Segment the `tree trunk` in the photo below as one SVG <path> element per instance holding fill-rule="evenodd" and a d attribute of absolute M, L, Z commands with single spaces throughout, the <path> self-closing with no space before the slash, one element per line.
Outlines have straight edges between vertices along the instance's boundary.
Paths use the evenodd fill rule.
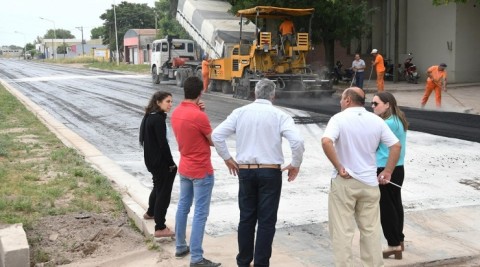
<path fill-rule="evenodd" d="M 330 69 L 328 70 L 333 71 L 335 59 L 334 58 L 334 53 L 335 41 L 333 40 L 326 40 L 324 41 L 325 53 L 325 65 Z"/>

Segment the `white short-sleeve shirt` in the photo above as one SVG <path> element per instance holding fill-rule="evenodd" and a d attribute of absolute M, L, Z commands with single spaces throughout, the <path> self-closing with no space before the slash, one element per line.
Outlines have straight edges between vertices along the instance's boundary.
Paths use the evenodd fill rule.
<path fill-rule="evenodd" d="M 399 141 L 384 121 L 378 116 L 368 111 L 363 107 L 350 107 L 332 117 L 328 123 L 323 136 L 332 140 L 334 144 L 336 152 L 340 162 L 352 177 L 368 185 L 374 186 L 378 185 L 376 170 L 377 170 L 376 161 L 376 151 L 380 143 L 384 143 L 388 148 Z M 332 177 L 337 177 L 337 172 L 335 169 Z"/>

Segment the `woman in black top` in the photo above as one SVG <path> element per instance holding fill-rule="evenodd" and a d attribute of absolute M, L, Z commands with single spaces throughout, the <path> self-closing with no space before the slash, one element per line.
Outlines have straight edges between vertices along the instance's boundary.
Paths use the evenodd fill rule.
<path fill-rule="evenodd" d="M 172 109 L 172 95 L 167 92 L 158 91 L 154 93 L 145 109 L 145 114 L 141 123 L 139 140 L 144 149 L 144 159 L 146 167 L 153 177 L 153 187 L 149 199 L 149 206 L 147 211 L 144 215 L 145 219 L 155 219 L 155 230 L 154 237 L 171 237 L 176 234 L 165 225 L 165 218 L 170 202 L 172 189 L 177 170 L 177 166 L 173 160 L 167 138 L 168 128 L 166 122 L 167 113 Z"/>

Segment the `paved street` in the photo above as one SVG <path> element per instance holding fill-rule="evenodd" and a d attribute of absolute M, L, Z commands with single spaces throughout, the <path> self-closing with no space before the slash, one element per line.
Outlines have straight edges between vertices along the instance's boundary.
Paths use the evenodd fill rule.
<path fill-rule="evenodd" d="M 28 72 L 22 62 L 1 62 L 0 78 L 9 83 L 13 92 L 18 92 L 23 101 L 58 134 L 63 141 L 78 149 L 95 166 L 124 191 L 132 217 L 141 225 L 146 222 L 140 219 L 145 209 L 149 187 L 149 176 L 144 169 L 141 151 L 136 142 L 136 138 L 143 107 L 154 90 L 160 89 L 174 92 L 174 100 L 177 105 L 182 98 L 178 88 L 168 85 L 152 86 L 148 76 L 123 75 L 85 70 L 77 71 L 55 67 L 48 71 L 43 64 L 29 66 Z M 455 264 L 477 254 L 480 249 L 480 233 L 474 224 L 480 220 L 479 165 L 480 143 L 436 136 L 411 130 L 408 141 L 408 178 L 404 191 L 404 204 L 406 208 L 406 250 L 402 261 L 386 260 L 386 266 L 438 266 L 446 261 Z M 331 266 L 331 249 L 326 226 L 326 206 L 329 187 L 328 173 L 331 167 L 319 147 L 319 137 L 323 133 L 324 123 L 299 125 L 307 144 L 307 152 L 299 179 L 294 183 L 284 183 L 272 266 Z M 222 262 L 224 266 L 234 266 L 234 256 L 236 252 L 236 239 L 235 230 L 238 219 L 235 178 L 227 174 L 223 162 L 213 150 L 212 157 L 216 173 L 216 182 L 205 242 L 206 256 Z M 142 257 L 108 259 L 100 266 L 188 266 L 188 259 L 178 261 L 172 257 L 174 248 L 172 243 L 164 243 L 160 254 L 141 251 Z M 234 108 L 248 102 L 214 94 L 208 94 L 204 96 L 213 126 L 217 125 Z M 465 106 L 474 111 L 480 111 L 476 84 L 460 88 L 451 88 L 450 93 L 462 103 L 444 97 L 446 111 Z M 422 93 L 422 86 L 390 88 L 387 82 L 387 90 L 393 91 L 401 105 L 415 108 Z M 172 223 L 178 191 L 177 185 L 174 190 L 168 221 Z M 292 109 L 284 109 L 293 116 L 309 116 L 308 112 Z M 173 144 L 174 156 L 178 160 L 177 145 Z M 154 228 L 148 221 L 147 233 Z M 354 245 L 354 249 L 358 256 L 358 246 Z M 76 266 L 98 266 L 98 264 Z"/>

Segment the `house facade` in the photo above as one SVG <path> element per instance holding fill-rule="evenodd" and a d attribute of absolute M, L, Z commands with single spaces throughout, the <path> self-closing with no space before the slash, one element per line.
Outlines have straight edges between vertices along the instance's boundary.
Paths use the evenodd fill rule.
<path fill-rule="evenodd" d="M 43 39 L 42 43 L 36 45 L 37 52 L 38 51 L 45 56 L 43 57 L 48 59 L 57 58 L 72 58 L 84 56 L 87 57 L 94 57 L 98 60 L 109 60 L 110 56 L 109 50 L 107 45 L 103 45 L 101 39 L 96 39 L 88 40 L 83 45 L 80 39 Z M 67 53 L 63 54 L 53 53 L 59 47 L 64 45 L 67 47 Z"/>
<path fill-rule="evenodd" d="M 156 29 L 130 29 L 125 33 L 124 38 L 124 59 L 126 63 L 135 64 L 150 64 L 151 43 L 155 40 L 156 36 Z"/>

